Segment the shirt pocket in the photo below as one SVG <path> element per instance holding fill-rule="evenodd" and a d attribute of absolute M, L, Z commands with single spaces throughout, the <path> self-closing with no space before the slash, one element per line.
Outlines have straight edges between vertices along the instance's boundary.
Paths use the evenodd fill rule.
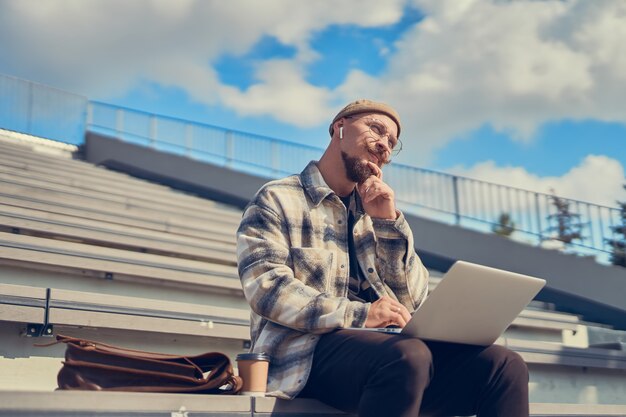
<path fill-rule="evenodd" d="M 325 249 L 311 248 L 303 248 L 295 247 L 291 249 L 291 256 L 293 264 L 294 277 L 307 285 L 321 292 L 327 292 L 330 282 L 330 277 L 334 276 L 333 259 L 334 259 L 333 252 Z"/>

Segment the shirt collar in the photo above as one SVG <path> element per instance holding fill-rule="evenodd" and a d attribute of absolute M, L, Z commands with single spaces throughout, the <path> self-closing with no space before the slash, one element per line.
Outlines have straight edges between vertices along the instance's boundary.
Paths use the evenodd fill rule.
<path fill-rule="evenodd" d="M 317 161 L 311 161 L 300 174 L 301 182 L 303 187 L 315 206 L 319 205 L 327 196 L 335 193 L 326 183 L 317 165 Z"/>
<path fill-rule="evenodd" d="M 332 194 L 335 194 L 333 190 L 327 185 L 317 165 L 317 161 L 311 161 L 300 174 L 301 181 L 304 188 L 309 197 L 315 206 L 319 205 L 325 198 Z M 356 213 L 358 215 L 364 213 L 361 200 L 359 194 L 353 191 L 353 193 L 355 199 Z"/>

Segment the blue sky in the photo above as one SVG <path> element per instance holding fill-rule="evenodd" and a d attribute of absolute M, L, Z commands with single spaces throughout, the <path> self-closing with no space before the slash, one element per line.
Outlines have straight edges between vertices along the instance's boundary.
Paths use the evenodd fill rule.
<path fill-rule="evenodd" d="M 450 172 L 546 192 L 551 187 L 570 197 L 611 205 L 626 196 L 622 189 L 626 159 L 626 8 L 625 1 L 531 1 L 361 0 L 301 2 L 293 0 L 172 1 L 158 0 L 77 2 L 0 0 L 0 71 L 78 93 L 95 100 L 323 147 L 328 143 L 327 124 L 340 107 L 351 100 L 365 96 L 395 105 L 402 117 L 405 148 L 398 162 Z"/>
<path fill-rule="evenodd" d="M 444 169 L 456 165 L 471 166 L 486 160 L 492 160 L 501 165 L 522 166 L 529 172 L 542 176 L 562 176 L 573 167 L 579 165 L 588 154 L 605 155 L 620 161 L 622 166 L 626 166 L 626 125 L 619 123 L 593 120 L 575 121 L 566 119 L 543 124 L 531 142 L 525 143 L 511 140 L 506 134 L 497 132 L 487 125 L 456 139 L 436 154 L 433 164 Z"/>

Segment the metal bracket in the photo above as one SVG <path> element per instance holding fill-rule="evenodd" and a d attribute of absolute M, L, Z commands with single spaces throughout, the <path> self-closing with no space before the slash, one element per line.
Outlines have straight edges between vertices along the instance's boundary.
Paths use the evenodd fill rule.
<path fill-rule="evenodd" d="M 53 337 L 53 327 L 51 324 L 29 323 L 26 328 L 26 337 Z"/>
<path fill-rule="evenodd" d="M 53 337 L 53 325 L 49 323 L 49 315 L 50 299 L 51 289 L 47 287 L 46 292 L 46 298 L 44 316 L 43 323 L 28 323 L 26 329 L 26 337 Z"/>

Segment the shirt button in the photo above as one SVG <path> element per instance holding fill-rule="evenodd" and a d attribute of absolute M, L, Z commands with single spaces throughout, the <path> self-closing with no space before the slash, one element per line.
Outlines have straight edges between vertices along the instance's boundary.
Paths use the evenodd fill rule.
<path fill-rule="evenodd" d="M 338 220 L 338 224 L 342 224 L 343 223 L 342 220 Z"/>
<path fill-rule="evenodd" d="M 370 267 L 371 268 L 369 268 L 366 270 L 370 273 L 373 273 L 374 271 L 374 269 Z"/>
<path fill-rule="evenodd" d="M 341 266 L 342 269 L 346 267 L 345 266 L 343 263 Z"/>

